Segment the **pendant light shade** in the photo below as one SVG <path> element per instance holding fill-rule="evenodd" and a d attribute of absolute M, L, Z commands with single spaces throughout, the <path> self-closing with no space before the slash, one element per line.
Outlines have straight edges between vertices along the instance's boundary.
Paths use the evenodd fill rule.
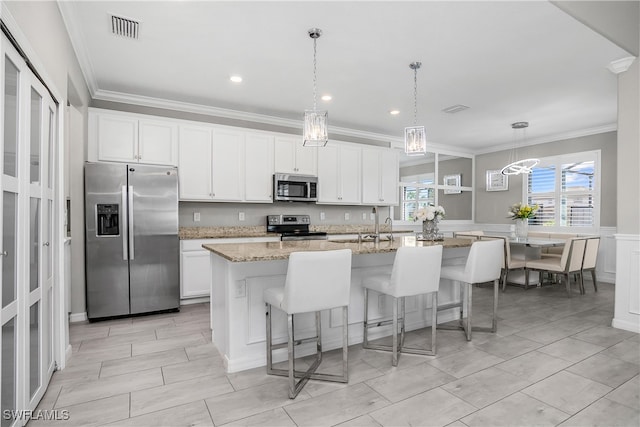
<path fill-rule="evenodd" d="M 538 164 L 540 160 L 536 158 L 529 158 L 518 160 L 518 141 L 517 134 L 514 138 L 514 146 L 510 154 L 509 163 L 501 169 L 501 175 L 514 175 L 527 174 L 531 173 L 533 168 Z M 517 122 L 510 124 L 515 133 L 521 130 L 523 137 L 522 135 L 523 144 L 525 139 L 524 134 L 525 129 L 529 126 L 529 122 Z"/>
<path fill-rule="evenodd" d="M 411 156 L 426 154 L 426 131 L 424 126 L 417 126 L 417 71 L 421 66 L 421 62 L 412 62 L 409 66 L 414 72 L 414 126 L 405 128 L 404 132 L 405 154 Z"/>
<path fill-rule="evenodd" d="M 324 147 L 328 141 L 328 111 L 320 111 L 316 109 L 317 88 L 316 67 L 317 39 L 321 36 L 322 32 L 319 28 L 313 28 L 308 30 L 308 34 L 313 40 L 313 110 L 305 110 L 304 115 L 303 146 L 316 146 Z"/>

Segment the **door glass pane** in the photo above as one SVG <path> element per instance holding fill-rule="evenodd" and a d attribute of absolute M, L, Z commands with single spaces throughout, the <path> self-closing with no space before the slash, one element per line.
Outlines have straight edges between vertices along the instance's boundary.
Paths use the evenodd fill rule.
<path fill-rule="evenodd" d="M 17 176 L 17 150 L 18 126 L 17 122 L 18 118 L 18 90 L 17 92 L 19 74 L 18 70 L 10 60 L 5 55 L 4 104 L 4 130 L 3 134 L 4 140 L 4 174 L 15 177 Z"/>
<path fill-rule="evenodd" d="M 40 180 L 40 152 L 41 130 L 41 125 L 42 121 L 41 112 L 42 97 L 32 87 L 31 92 L 31 106 L 30 129 L 30 183 L 38 183 Z"/>
<path fill-rule="evenodd" d="M 48 344 L 46 351 L 46 364 L 47 368 L 50 367 L 53 361 L 53 333 L 52 329 L 53 321 L 53 306 L 52 289 L 51 287 L 47 293 L 46 310 L 43 316 L 43 322 L 45 334 Z"/>
<path fill-rule="evenodd" d="M 16 348 L 15 325 L 15 317 L 2 326 L 2 362 L 1 371 L 2 375 L 1 394 L 1 399 L 2 415 L 9 411 L 16 410 L 15 380 L 16 364 Z M 13 417 L 8 417 L 2 416 L 1 426 L 3 427 L 12 425 Z"/>
<path fill-rule="evenodd" d="M 54 122 L 55 115 L 53 110 L 49 109 L 49 127 L 48 150 L 48 176 L 47 185 L 51 190 L 53 183 L 53 173 L 54 157 L 55 149 L 54 151 L 55 129 L 55 120 Z"/>
<path fill-rule="evenodd" d="M 37 289 L 39 285 L 39 246 L 40 202 L 40 200 L 36 198 L 30 198 L 30 253 L 29 257 L 30 261 L 30 291 Z"/>
<path fill-rule="evenodd" d="M 16 228 L 17 206 L 17 194 L 5 191 L 3 194 L 3 221 L 2 250 L 5 254 L 2 258 L 2 306 L 4 307 L 16 299 Z"/>
<path fill-rule="evenodd" d="M 30 342 L 29 346 L 30 350 L 30 361 L 29 365 L 30 379 L 30 395 L 32 399 L 40 384 L 40 347 L 39 343 L 40 339 L 39 328 L 39 301 L 31 306 L 30 311 L 29 334 Z"/>
<path fill-rule="evenodd" d="M 43 255 L 46 265 L 46 278 L 49 279 L 52 277 L 53 253 L 51 244 L 52 240 L 51 238 L 52 230 L 52 207 L 53 203 L 50 199 L 47 202 L 48 207 L 47 212 L 46 232 L 45 241 L 47 243 L 43 248 Z"/>

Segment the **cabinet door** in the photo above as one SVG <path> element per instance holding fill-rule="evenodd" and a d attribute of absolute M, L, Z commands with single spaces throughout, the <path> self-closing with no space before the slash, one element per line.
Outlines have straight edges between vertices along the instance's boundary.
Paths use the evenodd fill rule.
<path fill-rule="evenodd" d="M 274 142 L 273 137 L 267 135 L 248 133 L 245 136 L 245 201 L 252 202 L 272 202 L 272 194 L 274 167 L 273 146 Z"/>
<path fill-rule="evenodd" d="M 290 137 L 276 137 L 274 144 L 274 169 L 276 173 L 288 173 L 293 174 L 297 173 L 295 169 L 296 148 L 295 139 Z"/>
<path fill-rule="evenodd" d="M 244 197 L 244 133 L 230 130 L 225 130 L 215 129 L 213 133 L 212 158 L 212 178 L 213 186 L 212 199 L 222 201 L 242 201 Z"/>
<path fill-rule="evenodd" d="M 339 189 L 340 185 L 339 168 L 339 150 L 337 146 L 330 143 L 318 153 L 318 203 L 340 203 L 340 196 Z"/>
<path fill-rule="evenodd" d="M 342 145 L 340 148 L 339 160 L 340 174 L 340 202 L 348 204 L 361 204 L 361 148 L 350 145 Z"/>
<path fill-rule="evenodd" d="M 130 162 L 137 162 L 138 132 L 138 123 L 137 119 L 124 117 L 115 115 L 99 114 L 97 118 L 97 132 L 98 160 L 103 161 Z"/>
<path fill-rule="evenodd" d="M 302 137 L 295 139 L 296 155 L 295 157 L 296 161 L 295 169 L 297 174 L 306 175 L 317 175 L 317 157 L 318 151 L 327 147 L 304 147 Z"/>
<path fill-rule="evenodd" d="M 181 126 L 179 132 L 179 164 L 178 168 L 180 200 L 211 200 L 212 196 L 212 181 L 211 177 L 212 169 L 212 129 L 207 127 L 185 126 Z"/>
<path fill-rule="evenodd" d="M 380 189 L 381 203 L 387 205 L 397 205 L 399 201 L 399 161 L 397 153 L 392 150 L 381 150 L 380 168 L 381 170 L 380 174 L 381 180 Z"/>
<path fill-rule="evenodd" d="M 381 182 L 380 173 L 380 164 L 379 149 L 362 148 L 362 201 L 364 204 L 375 205 L 380 203 L 380 195 L 381 191 L 380 186 Z"/>
<path fill-rule="evenodd" d="M 142 120 L 139 121 L 139 139 L 138 160 L 140 163 L 169 165 L 177 165 L 177 125 L 169 122 Z"/>
<path fill-rule="evenodd" d="M 197 251 L 183 251 L 181 254 L 181 298 L 187 298 L 209 296 L 210 290 L 211 273 L 210 260 L 210 252 L 206 250 L 199 250 Z"/>

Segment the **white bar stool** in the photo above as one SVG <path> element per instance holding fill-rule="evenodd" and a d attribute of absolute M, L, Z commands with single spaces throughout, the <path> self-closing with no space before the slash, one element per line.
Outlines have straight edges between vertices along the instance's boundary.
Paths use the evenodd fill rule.
<path fill-rule="evenodd" d="M 497 332 L 497 312 L 499 283 L 501 276 L 501 271 L 504 259 L 504 247 L 505 243 L 503 239 L 473 242 L 465 265 L 443 266 L 441 270 L 440 278 L 461 282 L 461 294 L 466 294 L 467 318 L 462 324 L 462 328 L 465 332 L 468 341 L 472 340 L 472 330 L 493 332 Z M 472 327 L 472 284 L 494 281 L 493 309 L 492 328 Z M 440 309 L 452 308 L 459 305 L 462 322 L 465 297 L 461 296 L 460 304 L 448 305 Z"/>
<path fill-rule="evenodd" d="M 434 356 L 436 352 L 437 298 L 439 284 L 442 255 L 442 246 L 437 245 L 428 247 L 400 247 L 397 251 L 392 269 L 391 274 L 379 274 L 363 278 L 364 296 L 364 326 L 363 347 L 367 349 L 383 350 L 392 352 L 392 365 L 397 366 L 400 353 L 408 353 Z M 431 345 L 429 350 L 404 346 L 405 320 L 405 297 L 418 295 L 431 293 L 432 309 L 431 332 Z M 368 314 L 368 300 L 369 290 L 394 297 L 393 318 L 391 319 L 369 323 Z M 368 340 L 368 328 L 384 326 L 392 323 L 392 346 L 370 344 Z M 401 307 L 400 318 L 398 318 L 398 299 L 400 299 Z M 398 324 L 400 320 L 400 342 L 398 346 Z"/>
<path fill-rule="evenodd" d="M 348 307 L 350 296 L 352 251 L 348 249 L 341 250 L 308 252 L 295 252 L 290 255 L 284 288 L 272 288 L 265 290 L 263 295 L 266 306 L 267 374 L 289 376 L 289 398 L 294 399 L 310 379 L 314 379 L 346 383 L 348 379 L 348 367 L 347 362 L 348 350 Z M 321 326 L 320 311 L 342 307 L 343 353 L 343 375 L 335 375 L 315 373 L 322 360 Z M 315 312 L 316 337 L 296 340 L 294 336 L 294 314 Z M 272 344 L 272 334 L 271 313 L 272 307 L 278 308 L 287 314 L 288 324 L 288 339 L 286 343 Z M 306 372 L 295 370 L 295 356 L 294 345 L 316 341 L 316 359 Z M 288 347 L 288 369 L 273 369 L 272 356 L 273 350 Z M 296 378 L 301 378 L 296 384 Z"/>

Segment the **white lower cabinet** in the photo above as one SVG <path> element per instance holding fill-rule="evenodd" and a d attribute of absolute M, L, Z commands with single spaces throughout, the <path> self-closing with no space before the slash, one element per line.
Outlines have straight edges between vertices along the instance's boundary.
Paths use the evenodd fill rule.
<path fill-rule="evenodd" d="M 212 274 L 210 260 L 211 252 L 201 246 L 205 244 L 228 243 L 271 242 L 281 241 L 279 237 L 266 237 L 250 238 L 228 238 L 206 239 L 197 239 L 181 240 L 180 245 L 181 250 L 180 255 L 180 298 L 183 299 L 210 297 L 210 290 Z"/>

